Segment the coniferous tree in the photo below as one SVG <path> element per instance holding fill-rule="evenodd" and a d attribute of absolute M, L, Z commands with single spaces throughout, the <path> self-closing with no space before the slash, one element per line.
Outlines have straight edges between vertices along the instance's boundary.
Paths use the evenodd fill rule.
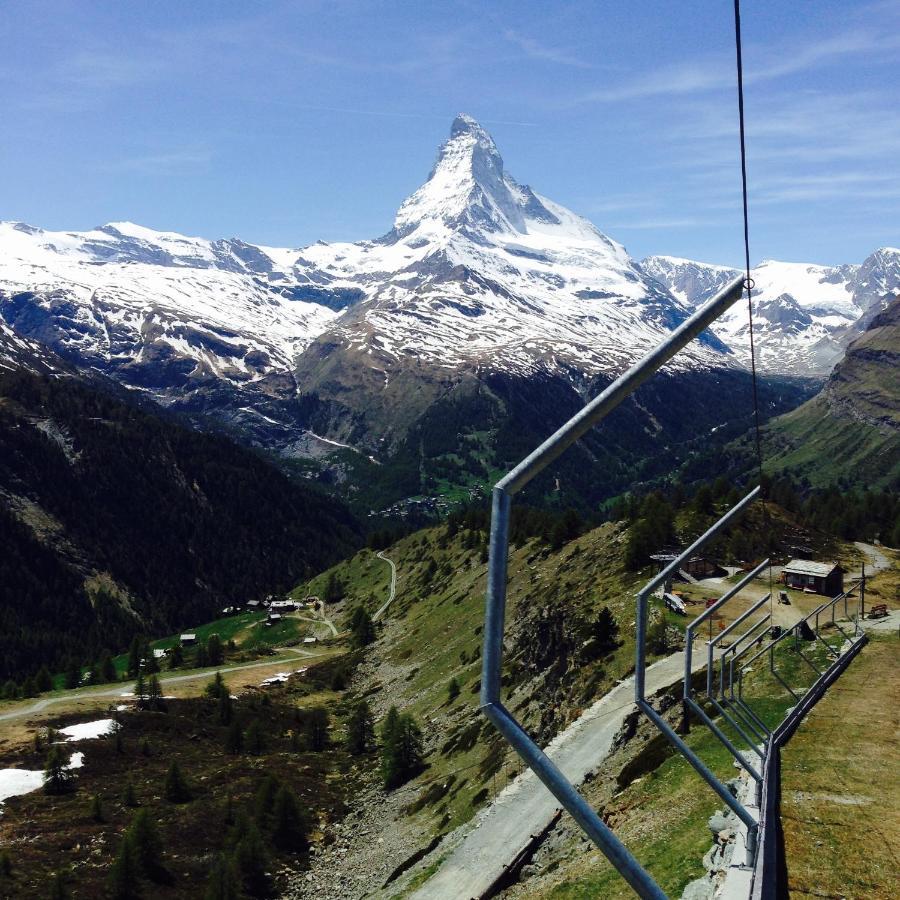
<path fill-rule="evenodd" d="M 279 780 L 273 774 L 269 773 L 264 776 L 257 789 L 254 802 L 254 813 L 257 821 L 263 826 L 267 826 L 274 804 L 275 798 L 280 786 Z"/>
<path fill-rule="evenodd" d="M 132 640 L 129 648 L 126 669 L 126 673 L 129 678 L 136 678 L 141 668 L 142 653 L 143 645 L 140 636 L 135 636 Z"/>
<path fill-rule="evenodd" d="M 152 674 L 148 680 L 147 685 L 147 708 L 156 711 L 163 711 L 165 708 L 165 702 L 163 699 L 163 693 L 159 678 L 156 674 Z"/>
<path fill-rule="evenodd" d="M 240 875 L 244 890 L 253 897 L 266 897 L 272 888 L 267 872 L 268 862 L 265 846 L 257 826 L 250 819 L 243 818 L 235 825 L 240 834 L 234 850 L 234 862 Z"/>
<path fill-rule="evenodd" d="M 205 644 L 201 643 L 196 646 L 194 665 L 197 668 L 204 668 L 209 665 L 208 656 Z"/>
<path fill-rule="evenodd" d="M 239 900 L 239 877 L 235 863 L 231 860 L 220 854 L 212 866 L 203 900 Z"/>
<path fill-rule="evenodd" d="M 170 670 L 179 668 L 184 665 L 184 655 L 183 650 L 180 644 L 175 644 L 171 649 L 167 655 L 168 661 L 168 667 Z"/>
<path fill-rule="evenodd" d="M 44 777 L 44 792 L 51 795 L 59 795 L 70 791 L 73 787 L 73 780 L 71 771 L 68 766 L 68 762 L 60 746 L 55 744 L 50 747 L 46 762 Z"/>
<path fill-rule="evenodd" d="M 75 689 L 81 684 L 81 667 L 74 661 L 67 666 L 64 677 L 64 684 L 66 689 Z"/>
<path fill-rule="evenodd" d="M 133 808 L 134 807 L 139 806 L 134 787 L 133 782 L 129 779 L 126 784 L 123 796 L 123 804 L 127 807 Z"/>
<path fill-rule="evenodd" d="M 141 809 L 136 814 L 128 830 L 128 834 L 133 844 L 139 866 L 144 875 L 151 880 L 157 882 L 165 880 L 166 874 L 163 861 L 162 841 L 156 823 L 151 817 L 149 810 Z"/>
<path fill-rule="evenodd" d="M 140 896 L 140 886 L 139 882 L 140 870 L 137 852 L 132 835 L 127 831 L 120 845 L 119 851 L 111 869 L 109 877 L 110 893 L 112 900 L 137 900 Z"/>
<path fill-rule="evenodd" d="M 143 672 L 139 671 L 134 687 L 134 695 L 136 699 L 138 708 L 144 709 L 147 701 L 147 687 Z"/>
<path fill-rule="evenodd" d="M 452 702 L 460 695 L 460 687 L 457 680 L 454 676 L 448 684 L 447 691 L 448 702 Z"/>
<path fill-rule="evenodd" d="M 35 678 L 35 684 L 38 692 L 42 693 L 50 691 L 53 689 L 53 683 L 51 675 L 46 665 L 42 665 Z"/>
<path fill-rule="evenodd" d="M 213 634 L 208 638 L 207 645 L 207 652 L 208 664 L 211 666 L 217 666 L 222 664 L 224 660 L 224 649 L 221 639 L 218 634 Z"/>
<path fill-rule="evenodd" d="M 351 629 L 351 644 L 354 649 L 359 649 L 373 643 L 376 637 L 374 625 L 371 618 L 366 610 L 362 606 L 358 606 L 353 612 L 350 625 Z"/>
<path fill-rule="evenodd" d="M 104 823 L 106 820 L 100 796 L 96 794 L 92 797 L 91 806 L 91 817 L 95 823 Z"/>
<path fill-rule="evenodd" d="M 305 732 L 307 747 L 310 751 L 319 752 L 325 749 L 328 744 L 328 736 L 329 718 L 325 707 L 313 707 L 307 712 Z"/>
<path fill-rule="evenodd" d="M 227 690 L 221 672 L 217 671 L 211 681 L 205 686 L 204 691 L 205 695 L 212 699 L 217 699 L 223 694 L 227 694 Z"/>
<path fill-rule="evenodd" d="M 386 788 L 392 789 L 406 782 L 422 769 L 424 760 L 421 731 L 412 716 L 408 714 L 401 715 L 392 707 L 385 722 L 382 734 L 382 777 Z"/>
<path fill-rule="evenodd" d="M 265 749 L 265 741 L 261 726 L 258 719 L 253 719 L 246 732 L 245 739 L 245 745 L 248 752 L 253 755 L 260 755 L 264 753 Z"/>
<path fill-rule="evenodd" d="M 239 755 L 243 749 L 244 739 L 243 731 L 238 721 L 235 718 L 231 723 L 226 736 L 225 747 L 225 752 L 230 755 Z"/>
<path fill-rule="evenodd" d="M 18 695 L 18 687 L 16 683 L 13 679 L 8 679 L 4 684 L 2 690 L 2 699 L 7 700 L 14 700 Z"/>
<path fill-rule="evenodd" d="M 365 753 L 373 747 L 375 742 L 373 718 L 369 705 L 365 700 L 361 700 L 355 706 L 348 720 L 347 731 L 347 750 L 352 755 L 360 755 Z"/>
<path fill-rule="evenodd" d="M 298 851 L 304 850 L 308 846 L 307 833 L 307 825 L 305 821 L 296 795 L 287 786 L 282 786 L 278 791 L 274 800 L 272 815 L 272 838 L 274 843 L 279 849 Z"/>
<path fill-rule="evenodd" d="M 99 668 L 100 679 L 105 683 L 113 682 L 118 680 L 116 669 L 112 656 L 107 652 L 102 656 Z"/>
<path fill-rule="evenodd" d="M 220 724 L 225 725 L 231 723 L 233 716 L 233 707 L 230 694 L 226 690 L 218 697 L 218 719 Z"/>
<path fill-rule="evenodd" d="M 177 761 L 173 759 L 166 776 L 164 788 L 164 795 L 170 802 L 177 803 L 183 803 L 188 802 L 191 798 L 191 793 Z"/>

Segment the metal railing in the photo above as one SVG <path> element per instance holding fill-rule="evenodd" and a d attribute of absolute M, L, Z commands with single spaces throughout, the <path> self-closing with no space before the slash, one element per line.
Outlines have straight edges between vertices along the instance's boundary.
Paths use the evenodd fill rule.
<path fill-rule="evenodd" d="M 640 897 L 663 899 L 666 895 L 569 781 L 529 736 L 502 703 L 500 694 L 505 618 L 510 516 L 512 497 L 567 449 L 625 400 L 670 359 L 741 298 L 743 288 L 742 278 L 738 277 L 685 321 L 663 342 L 617 379 L 499 481 L 493 489 L 480 707 L 523 760 L 543 782 Z M 643 689 L 643 676 L 641 672 L 641 693 Z"/>
<path fill-rule="evenodd" d="M 661 899 L 667 897 L 653 879 L 501 702 L 501 681 L 506 608 L 510 518 L 513 496 L 620 404 L 741 297 L 744 283 L 739 276 L 673 331 L 669 337 L 617 379 L 501 479 L 493 488 L 480 701 L 484 714 L 640 897 Z M 771 641 L 736 670 L 736 664 L 759 645 L 765 632 L 759 630 L 771 621 L 768 613 L 755 622 L 720 653 L 719 691 L 714 688 L 714 655 L 721 642 L 771 599 L 768 595 L 755 603 L 707 645 L 706 700 L 750 749 L 741 752 L 693 697 L 691 680 L 694 633 L 701 623 L 712 617 L 770 564 L 767 559 L 744 577 L 718 601 L 688 625 L 685 649 L 684 704 L 687 717 L 692 712 L 707 726 L 758 785 L 764 782 L 774 745 L 773 731 L 743 698 L 743 676 L 752 662 L 768 651 L 773 676 L 798 700 L 799 696 L 774 670 L 774 648 L 790 631 Z M 757 842 L 758 822 L 653 707 L 646 696 L 646 637 L 649 597 L 697 550 L 741 515 L 760 493 L 757 486 L 639 591 L 637 595 L 635 693 L 636 705 L 668 739 L 747 828 L 747 865 L 753 865 Z M 831 608 L 833 620 L 836 604 L 847 595 L 840 595 L 829 603 L 824 603 L 802 622 Z M 761 759 L 760 767 L 750 761 L 751 752 Z M 841 664 L 848 654 L 841 655 L 828 671 Z M 858 650 L 859 639 L 851 641 L 853 653 Z M 864 601 L 864 585 L 860 597 L 860 610 Z M 859 634 L 858 616 L 854 633 Z"/>

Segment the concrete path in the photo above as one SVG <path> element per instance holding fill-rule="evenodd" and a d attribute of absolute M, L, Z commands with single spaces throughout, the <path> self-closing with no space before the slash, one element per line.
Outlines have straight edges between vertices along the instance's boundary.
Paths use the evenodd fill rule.
<path fill-rule="evenodd" d="M 391 579 L 389 597 L 387 601 L 377 610 L 373 616 L 373 621 L 378 621 L 394 600 L 396 592 L 397 569 L 395 563 L 390 559 L 385 556 L 383 551 L 379 551 L 376 556 L 389 564 L 391 571 Z"/>
<path fill-rule="evenodd" d="M 491 805 L 481 811 L 467 827 L 450 836 L 435 853 L 449 854 L 435 874 L 411 896 L 419 900 L 466 900 L 479 897 L 502 873 L 504 866 L 516 857 L 529 841 L 529 836 L 546 827 L 560 804 L 531 771 L 527 770 L 498 795 Z M 588 773 L 595 769 L 606 756 L 628 713 L 634 709 L 634 680 L 633 676 L 618 685 L 596 703 L 551 743 L 546 752 L 574 784 L 579 785 Z M 648 696 L 681 680 L 684 673 L 684 653 L 676 653 L 650 666 L 645 675 Z M 695 667 L 705 665 L 705 659 Z"/>

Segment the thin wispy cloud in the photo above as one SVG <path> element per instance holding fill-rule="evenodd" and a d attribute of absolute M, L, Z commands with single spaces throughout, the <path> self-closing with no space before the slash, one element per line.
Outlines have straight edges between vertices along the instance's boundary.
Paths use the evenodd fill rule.
<path fill-rule="evenodd" d="M 784 46 L 774 50 L 763 47 L 755 55 L 760 61 L 746 65 L 745 84 L 752 85 L 807 71 L 850 56 L 865 55 L 870 63 L 880 58 L 889 59 L 900 46 L 900 34 L 872 29 L 859 29 L 855 31 L 809 40 L 798 40 L 790 47 Z M 572 105 L 596 102 L 612 103 L 664 96 L 689 95 L 725 89 L 734 90 L 735 78 L 733 56 L 717 54 L 704 60 L 665 66 L 623 83 L 586 92 L 570 101 Z M 750 60 L 754 54 L 748 51 L 747 56 Z"/>
<path fill-rule="evenodd" d="M 112 160 L 104 166 L 107 170 L 152 176 L 167 176 L 196 171 L 208 165 L 213 157 L 209 149 L 197 148 L 199 149 L 183 149 Z"/>
<path fill-rule="evenodd" d="M 594 68 L 592 65 L 566 50 L 550 45 L 541 42 L 532 37 L 527 36 L 513 29 L 508 28 L 503 31 L 503 35 L 506 40 L 517 47 L 530 59 L 554 63 L 564 66 L 586 69 Z"/>

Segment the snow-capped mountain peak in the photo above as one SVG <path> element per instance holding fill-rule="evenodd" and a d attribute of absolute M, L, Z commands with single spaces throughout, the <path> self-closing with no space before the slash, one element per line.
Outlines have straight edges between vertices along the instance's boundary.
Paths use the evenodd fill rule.
<path fill-rule="evenodd" d="M 425 184 L 412 194 L 400 207 L 394 225 L 396 234 L 403 237 L 421 227 L 440 223 L 452 229 L 469 228 L 476 231 L 528 233 L 527 219 L 550 224 L 560 224 L 559 220 L 541 201 L 529 187 L 520 185 L 505 172 L 503 160 L 491 136 L 475 119 L 461 113 L 452 124 L 450 137 L 440 148 L 438 159 Z"/>

